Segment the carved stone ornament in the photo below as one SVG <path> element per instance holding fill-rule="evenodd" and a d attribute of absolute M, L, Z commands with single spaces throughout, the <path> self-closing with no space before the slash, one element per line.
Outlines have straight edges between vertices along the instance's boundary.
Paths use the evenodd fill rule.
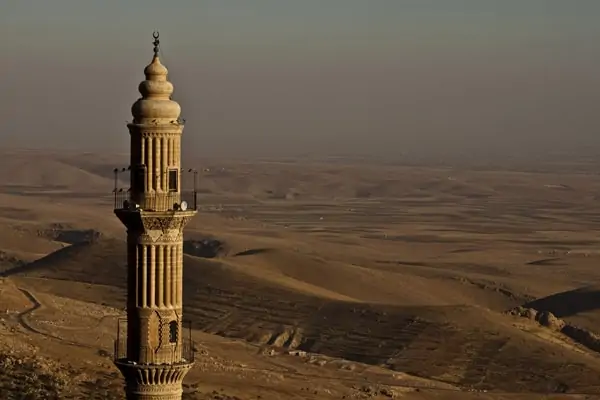
<path fill-rule="evenodd" d="M 167 231 L 174 230 L 182 231 L 186 224 L 191 220 L 192 216 L 180 216 L 176 215 L 168 216 L 151 216 L 145 215 L 142 217 L 144 229 L 146 232 L 151 231 L 162 231 L 163 233 L 167 233 Z"/>
<path fill-rule="evenodd" d="M 174 230 L 164 232 L 156 230 L 150 230 L 145 233 L 136 237 L 136 243 L 148 245 L 148 244 L 171 243 L 178 243 L 183 241 L 183 235 L 180 231 Z"/>

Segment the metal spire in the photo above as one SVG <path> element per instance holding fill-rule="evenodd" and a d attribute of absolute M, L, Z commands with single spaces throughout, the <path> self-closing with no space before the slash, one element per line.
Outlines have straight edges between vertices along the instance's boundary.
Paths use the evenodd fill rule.
<path fill-rule="evenodd" d="M 153 40 L 154 50 L 154 55 L 157 56 L 158 56 L 159 50 L 159 43 L 160 45 L 159 37 L 159 33 L 158 31 L 154 31 L 153 34 L 154 42 Z"/>

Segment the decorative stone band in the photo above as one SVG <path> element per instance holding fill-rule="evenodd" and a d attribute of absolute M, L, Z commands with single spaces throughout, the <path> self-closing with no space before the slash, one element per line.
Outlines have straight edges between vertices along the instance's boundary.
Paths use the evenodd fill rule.
<path fill-rule="evenodd" d="M 173 131 L 173 128 L 169 129 L 165 129 L 161 131 L 156 130 L 155 128 L 154 130 L 155 126 L 152 126 L 152 130 L 151 131 L 145 130 L 141 130 L 140 134 L 142 138 L 166 138 L 164 137 L 170 138 L 181 137 L 182 135 L 182 130 L 178 131 Z"/>
<path fill-rule="evenodd" d="M 144 137 L 156 135 L 157 136 L 163 136 L 167 135 L 180 136 L 183 134 L 184 127 L 183 123 L 173 120 L 166 123 L 162 122 L 161 124 L 153 123 L 132 123 L 128 124 L 128 128 L 130 132 L 137 132 L 141 133 Z"/>
<path fill-rule="evenodd" d="M 183 242 L 183 233 L 178 230 L 171 230 L 169 231 L 148 231 L 147 233 L 136 236 L 136 243 L 146 245 L 174 244 L 176 243 Z"/>
<path fill-rule="evenodd" d="M 196 212 L 191 215 L 187 215 L 179 213 L 173 213 L 167 216 L 147 214 L 142 216 L 142 223 L 145 232 L 160 230 L 164 233 L 171 231 L 176 230 L 181 232 Z"/>
<path fill-rule="evenodd" d="M 136 365 L 128 363 L 117 362 L 115 363 L 125 378 L 126 384 L 127 400 L 180 400 L 182 395 L 182 382 L 185 376 L 193 365 L 193 363 L 171 365 Z"/>

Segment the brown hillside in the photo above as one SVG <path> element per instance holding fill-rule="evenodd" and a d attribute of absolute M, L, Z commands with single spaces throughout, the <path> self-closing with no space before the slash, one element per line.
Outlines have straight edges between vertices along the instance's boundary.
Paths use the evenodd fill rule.
<path fill-rule="evenodd" d="M 188 226 L 185 239 L 199 241 L 209 237 L 224 243 L 209 259 L 193 256 L 193 245 L 185 257 L 185 317 L 193 320 L 198 359 L 185 387 L 187 398 L 209 399 L 226 393 L 240 398 L 295 399 L 385 398 L 386 393 L 412 400 L 435 399 L 494 399 L 582 398 L 600 393 L 598 356 L 594 346 L 583 347 L 577 342 L 596 343 L 598 321 L 594 307 L 600 241 L 597 236 L 600 186 L 593 174 L 581 173 L 585 165 L 559 165 L 535 172 L 384 165 L 345 162 L 313 163 L 302 160 L 241 162 L 233 160 L 213 160 L 192 165 L 200 169 L 200 213 Z M 18 188 L 10 177 L 0 178 L 0 260 L 9 277 L 0 280 L 0 353 L 19 349 L 54 362 L 53 369 L 80 382 L 70 398 L 121 397 L 121 380 L 109 358 L 117 325 L 125 304 L 125 229 L 112 212 L 110 167 L 126 158 L 22 152 L 6 156 L 6 166 L 23 164 Z M 564 332 L 544 326 L 549 314 L 537 320 L 506 315 L 506 311 L 520 305 L 534 306 L 558 314 L 574 327 Z M 47 193 L 58 187 L 75 188 L 69 196 Z M 56 169 L 58 184 L 49 181 L 48 170 Z M 468 392 L 471 388 L 492 390 L 486 394 Z M 19 377 L 19 369 L 11 369 L 10 376 Z"/>
<path fill-rule="evenodd" d="M 100 175 L 95 171 L 89 171 L 62 161 L 55 156 L 42 153 L 33 155 L 27 152 L 21 153 L 3 153 L 0 159 L 0 167 L 3 172 L 0 177 L 0 185 L 5 191 L 13 193 L 48 191 L 72 191 L 78 193 L 98 191 L 104 189 L 110 191 L 113 187 L 112 179 L 105 174 Z M 113 171 L 111 167 L 107 172 Z"/>
<path fill-rule="evenodd" d="M 230 267 L 225 259 L 213 261 L 185 256 L 184 302 L 186 315 L 198 329 L 227 337 L 244 339 L 252 343 L 301 350 L 349 360 L 377 365 L 462 386 L 474 386 L 480 389 L 491 389 L 529 391 L 548 391 L 565 390 L 571 386 L 590 389 L 594 384 L 600 365 L 590 359 L 584 362 L 566 343 L 556 339 L 549 341 L 514 327 L 510 318 L 477 308 L 460 306 L 414 307 L 341 301 L 322 296 L 310 295 L 307 290 L 292 290 L 289 285 L 276 285 L 274 279 L 262 279 L 255 273 L 244 273 L 238 266 Z M 94 242 L 70 246 L 18 270 L 11 276 L 46 292 L 79 299 L 102 299 L 103 304 L 122 308 L 125 271 L 121 264 L 124 257 L 124 243 L 114 239 L 101 239 Z M 67 280 L 85 283 L 85 288 L 71 283 L 59 283 Z M 248 270 L 255 268 L 253 264 L 246 264 Z"/>

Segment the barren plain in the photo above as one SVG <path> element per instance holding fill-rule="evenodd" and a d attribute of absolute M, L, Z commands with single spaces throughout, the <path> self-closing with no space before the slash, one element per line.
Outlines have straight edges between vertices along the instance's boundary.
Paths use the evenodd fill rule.
<path fill-rule="evenodd" d="M 199 214 L 186 230 L 184 277 L 184 314 L 192 323 L 197 363 L 184 382 L 185 399 L 536 399 L 600 399 L 600 306 L 599 264 L 600 183 L 597 163 L 559 161 L 535 165 L 445 167 L 375 163 L 371 161 L 286 159 L 244 161 L 223 159 L 186 162 L 199 170 Z M 111 360 L 118 319 L 125 314 L 125 229 L 113 214 L 113 168 L 127 166 L 126 156 L 14 150 L 0 153 L 0 368 L 0 399 L 120 399 L 123 382 Z M 191 175 L 183 181 L 190 191 Z"/>

